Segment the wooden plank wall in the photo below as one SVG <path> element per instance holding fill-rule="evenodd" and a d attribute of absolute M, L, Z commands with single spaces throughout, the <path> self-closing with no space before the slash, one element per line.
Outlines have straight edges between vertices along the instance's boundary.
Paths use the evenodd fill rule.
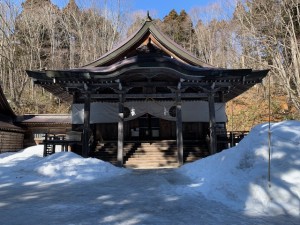
<path fill-rule="evenodd" d="M 24 135 L 23 133 L 12 132 L 4 131 L 0 131 L 0 153 L 6 152 L 17 151 L 21 149 L 23 149 L 23 145 Z"/>
<path fill-rule="evenodd" d="M 47 133 L 50 134 L 65 134 L 72 129 L 70 124 L 64 125 L 55 125 L 57 126 L 46 124 L 40 124 L 39 126 L 33 125 L 27 125 L 27 128 L 25 133 L 24 142 L 24 147 L 28 147 L 33 146 L 37 144 L 41 144 L 44 138 L 43 136 Z"/>

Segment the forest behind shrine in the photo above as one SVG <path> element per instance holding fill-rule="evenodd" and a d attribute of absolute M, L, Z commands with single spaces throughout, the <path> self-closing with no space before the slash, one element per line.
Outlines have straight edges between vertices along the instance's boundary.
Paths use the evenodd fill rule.
<path fill-rule="evenodd" d="M 228 130 L 248 130 L 254 125 L 268 120 L 277 121 L 288 119 L 300 119 L 300 0 L 241 0 L 234 4 L 227 2 L 213 4 L 206 7 L 195 7 L 189 12 L 172 10 L 163 19 L 157 19 L 154 12 L 149 13 L 159 29 L 177 43 L 203 61 L 216 67 L 233 68 L 270 69 L 269 76 L 263 82 L 227 104 Z M 57 7 L 48 0 L 25 0 L 21 6 L 10 0 L 0 0 L 0 79 L 3 90 L 11 106 L 17 114 L 34 113 L 69 113 L 71 108 L 70 104 L 63 102 L 51 94 L 34 85 L 27 75 L 26 70 L 62 69 L 79 67 L 95 60 L 113 48 L 129 36 L 138 30 L 145 20 L 147 13 L 142 11 L 131 12 L 124 0 L 100 1 L 96 4 L 77 5 L 74 0 L 70 0 L 68 4 L 62 8 Z"/>

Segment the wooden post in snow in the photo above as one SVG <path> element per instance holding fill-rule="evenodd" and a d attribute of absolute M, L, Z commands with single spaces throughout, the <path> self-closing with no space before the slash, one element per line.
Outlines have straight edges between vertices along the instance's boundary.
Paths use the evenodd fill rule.
<path fill-rule="evenodd" d="M 215 102 L 214 97 L 215 93 L 212 91 L 211 91 L 208 96 L 209 114 L 209 121 L 210 139 L 210 154 L 215 154 L 217 151 L 217 147 L 216 126 L 215 109 Z"/>
<path fill-rule="evenodd" d="M 82 149 L 82 156 L 84 157 L 88 157 L 90 149 L 89 143 L 90 133 L 90 112 L 91 94 L 90 92 L 86 92 L 84 96 L 84 121 L 83 132 Z"/>
<path fill-rule="evenodd" d="M 182 111 L 181 106 L 182 108 L 181 101 L 181 93 L 179 89 L 176 94 L 176 127 L 177 145 L 177 153 L 178 161 L 179 165 L 183 165 L 183 143 L 182 126 Z"/>
<path fill-rule="evenodd" d="M 117 154 L 117 158 L 118 166 L 122 167 L 123 165 L 123 151 L 124 133 L 124 105 L 123 107 L 124 101 L 124 94 L 119 94 L 119 104 L 118 121 L 118 142 L 117 147 L 118 145 Z"/>

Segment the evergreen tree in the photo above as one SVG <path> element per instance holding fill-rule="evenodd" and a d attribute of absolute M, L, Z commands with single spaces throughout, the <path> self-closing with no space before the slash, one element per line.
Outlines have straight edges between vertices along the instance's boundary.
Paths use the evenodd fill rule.
<path fill-rule="evenodd" d="M 160 25 L 161 30 L 168 36 L 177 43 L 186 49 L 192 52 L 194 52 L 195 45 L 194 42 L 195 38 L 195 34 L 190 16 L 187 14 L 185 10 L 182 10 L 178 16 L 178 14 L 173 8 L 167 16 L 165 16 L 161 24 Z"/>

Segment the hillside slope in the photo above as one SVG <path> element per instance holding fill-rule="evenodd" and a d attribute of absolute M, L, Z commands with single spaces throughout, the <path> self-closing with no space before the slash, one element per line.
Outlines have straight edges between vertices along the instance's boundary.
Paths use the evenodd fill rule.
<path fill-rule="evenodd" d="M 248 131 L 255 125 L 269 121 L 269 100 L 268 91 L 263 92 L 261 85 L 257 85 L 238 97 L 227 103 L 226 108 L 227 118 L 228 116 L 227 129 L 229 131 Z M 270 106 L 270 122 L 276 122 L 284 120 L 300 120 L 300 112 L 295 109 L 292 105 L 287 102 L 287 98 L 284 94 L 279 91 L 273 86 L 271 91 Z"/>

